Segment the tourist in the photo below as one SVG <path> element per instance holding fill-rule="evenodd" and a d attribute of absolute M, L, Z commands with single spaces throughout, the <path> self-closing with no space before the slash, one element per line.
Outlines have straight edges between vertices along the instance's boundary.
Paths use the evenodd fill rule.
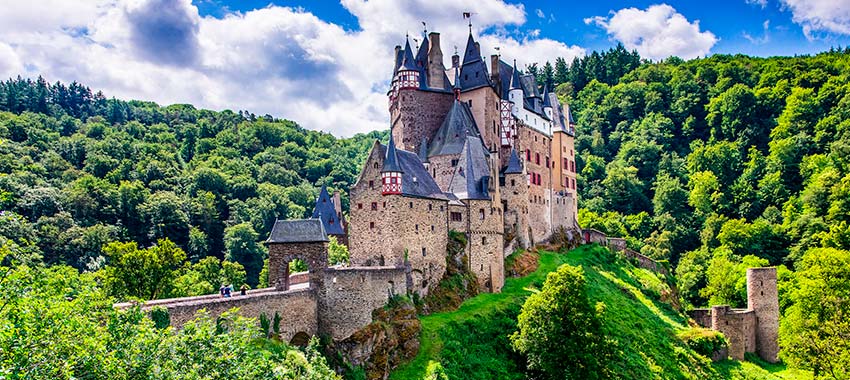
<path fill-rule="evenodd" d="M 248 289 L 248 288 L 247 284 L 243 284 L 240 289 L 240 292 L 242 296 L 245 296 Z"/>

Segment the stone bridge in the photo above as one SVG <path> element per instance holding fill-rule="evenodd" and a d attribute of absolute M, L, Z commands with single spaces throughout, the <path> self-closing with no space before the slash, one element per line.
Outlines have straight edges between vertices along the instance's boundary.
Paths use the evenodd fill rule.
<path fill-rule="evenodd" d="M 322 335 L 340 341 L 372 322 L 372 312 L 376 309 L 385 306 L 390 298 L 397 294 L 408 294 L 410 266 L 380 266 L 356 267 L 328 266 L 328 238 L 319 219 L 291 221 L 277 221 L 267 242 L 269 246 L 269 282 L 273 287 L 248 291 L 244 296 L 235 291 L 232 297 L 224 298 L 217 294 L 201 296 L 147 301 L 141 307 L 146 311 L 160 306 L 168 310 L 171 325 L 178 328 L 195 317 L 199 311 L 204 310 L 214 317 L 233 308 L 238 308 L 240 315 L 257 319 L 263 314 L 272 321 L 276 313 L 281 317 L 280 326 L 281 338 L 296 344 L 305 343 L 309 336 Z M 289 265 L 292 260 L 300 260 L 308 266 L 308 272 L 289 274 Z M 118 308 L 132 307 L 132 302 L 114 305 Z"/>

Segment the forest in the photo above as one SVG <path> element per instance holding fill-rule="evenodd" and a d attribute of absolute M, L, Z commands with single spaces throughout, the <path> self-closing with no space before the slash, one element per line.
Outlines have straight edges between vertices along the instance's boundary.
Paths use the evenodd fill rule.
<path fill-rule="evenodd" d="M 778 265 L 784 360 L 819 373 L 847 373 L 850 363 L 850 221 L 850 50 L 835 50 L 812 56 L 767 58 L 721 55 L 687 61 L 676 58 L 651 63 L 619 46 L 567 62 L 563 60 L 527 67 L 569 104 L 577 120 L 580 225 L 627 238 L 630 247 L 671 266 L 682 302 L 687 308 L 723 304 L 746 308 L 745 268 Z M 186 104 L 162 106 L 150 102 L 117 100 L 78 84 L 48 83 L 44 78 L 0 81 L 0 256 L 1 316 L 50 314 L 56 321 L 64 308 L 78 308 L 77 288 L 90 289 L 102 302 L 84 307 L 104 310 L 108 299 L 161 298 L 212 293 L 223 283 L 263 285 L 264 241 L 275 219 L 308 217 L 321 184 L 342 191 L 343 209 L 348 209 L 347 189 L 354 182 L 372 141 L 386 138 L 386 130 L 343 139 L 299 127 L 295 122 L 244 112 L 202 110 Z M 51 330 L 35 322 L 29 343 Z M 146 332 L 145 339 L 189 339 Z M 0 340 L 7 347 L 21 347 L 20 342 Z M 107 340 L 93 346 L 114 344 Z"/>

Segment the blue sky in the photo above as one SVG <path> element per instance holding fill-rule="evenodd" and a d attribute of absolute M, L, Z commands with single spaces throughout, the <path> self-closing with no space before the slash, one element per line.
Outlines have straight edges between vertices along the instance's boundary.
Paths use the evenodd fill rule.
<path fill-rule="evenodd" d="M 825 33 L 821 31 L 810 37 L 806 36 L 801 25 L 792 21 L 793 13 L 787 3 L 773 0 L 761 1 L 731 0 L 701 1 L 614 1 L 610 0 L 592 1 L 549 1 L 539 0 L 517 1 L 513 0 L 506 3 L 523 4 L 529 21 L 517 29 L 524 31 L 540 29 L 540 37 L 553 39 L 584 47 L 590 51 L 608 49 L 618 41 L 609 37 L 603 28 L 583 22 L 586 18 L 608 14 L 613 11 L 629 7 L 644 9 L 652 5 L 667 3 L 691 21 L 699 20 L 700 29 L 712 32 L 719 38 L 711 53 L 765 56 L 815 54 L 833 47 L 850 45 L 850 36 L 838 33 Z M 228 12 L 239 11 L 244 12 L 272 5 L 301 8 L 324 20 L 341 26 L 349 30 L 360 30 L 358 20 L 340 2 L 327 0 L 314 1 L 224 0 L 194 0 L 201 14 L 219 17 Z M 459 14 L 456 22 L 464 24 Z M 468 7 L 474 13 L 475 5 Z M 839 4 L 843 0 L 830 0 Z M 537 14 L 538 9 L 543 17 Z"/>
<path fill-rule="evenodd" d="M 391 77 L 393 46 L 403 44 L 408 33 L 414 46 L 421 37 L 421 21 L 426 21 L 430 31 L 439 31 L 447 62 L 455 45 L 462 51 L 469 31 L 460 13 L 474 11 L 472 33 L 481 46 L 482 56 L 498 53 L 508 62 L 515 59 L 520 67 L 564 57 L 569 60 L 622 43 L 654 61 L 674 55 L 686 59 L 721 53 L 765 56 L 810 54 L 850 44 L 850 0 L 611 1 L 473 0 L 214 0 L 31 0 L 5 3 L 0 18 L 0 78 L 44 76 L 48 81 L 78 82 L 121 99 L 151 100 L 161 104 L 185 103 L 216 110 L 244 110 L 293 120 L 305 127 L 344 136 L 389 127 L 386 92 Z"/>

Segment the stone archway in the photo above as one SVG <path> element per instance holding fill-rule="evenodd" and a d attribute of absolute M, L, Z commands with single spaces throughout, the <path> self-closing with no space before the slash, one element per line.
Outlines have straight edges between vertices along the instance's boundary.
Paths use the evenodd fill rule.
<path fill-rule="evenodd" d="M 311 288 L 318 286 L 321 282 L 321 272 L 328 267 L 328 239 L 319 219 L 307 219 L 303 220 L 276 221 L 268 241 L 269 247 L 269 285 L 274 287 L 278 290 L 290 290 L 289 263 L 297 259 L 302 261 L 307 265 L 309 282 Z"/>
<path fill-rule="evenodd" d="M 310 335 L 302 331 L 295 334 L 291 340 L 290 339 L 290 344 L 294 346 L 302 347 L 306 347 L 309 343 L 310 339 Z"/>

